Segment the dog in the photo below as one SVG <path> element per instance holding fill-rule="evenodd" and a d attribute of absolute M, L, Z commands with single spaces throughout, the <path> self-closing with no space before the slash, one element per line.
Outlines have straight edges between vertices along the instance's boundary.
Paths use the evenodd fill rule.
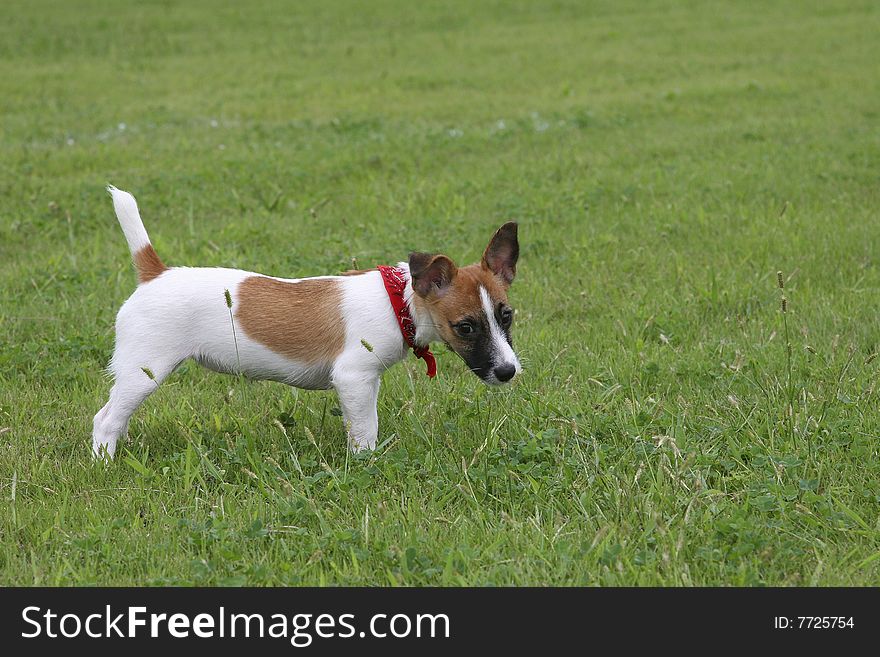
<path fill-rule="evenodd" d="M 406 263 L 338 275 L 285 279 L 229 268 L 167 267 L 152 247 L 133 195 L 108 185 L 115 212 L 129 246 L 138 278 L 138 287 L 117 313 L 115 348 L 109 367 L 114 379 L 108 402 L 94 417 L 92 446 L 95 457 L 111 459 L 133 413 L 175 368 L 189 358 L 214 371 L 279 382 L 305 389 L 336 389 L 351 450 L 375 449 L 378 435 L 377 402 L 381 373 L 413 351 L 427 363 L 429 377 L 436 373 L 436 363 L 428 345 L 441 340 L 486 384 L 504 384 L 522 370 L 512 346 L 511 333 L 514 312 L 508 303 L 508 289 L 514 279 L 519 252 L 517 223 L 509 222 L 497 229 L 479 263 L 458 268 L 447 255 L 411 252 Z"/>

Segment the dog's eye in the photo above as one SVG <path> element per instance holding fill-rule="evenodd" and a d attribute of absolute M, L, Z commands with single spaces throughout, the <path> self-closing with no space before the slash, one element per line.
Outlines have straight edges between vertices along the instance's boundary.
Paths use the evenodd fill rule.
<path fill-rule="evenodd" d="M 501 319 L 502 325 L 506 327 L 511 324 L 513 317 L 513 313 L 512 309 L 508 308 L 503 308 L 501 311 Z"/>
<path fill-rule="evenodd" d="M 454 328 L 457 333 L 462 336 L 468 336 L 473 334 L 476 329 L 473 323 L 469 321 L 463 321 L 454 325 Z"/>

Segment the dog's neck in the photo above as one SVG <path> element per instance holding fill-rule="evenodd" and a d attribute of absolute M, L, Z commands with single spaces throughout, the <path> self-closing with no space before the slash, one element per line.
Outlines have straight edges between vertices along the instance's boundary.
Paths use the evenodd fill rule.
<path fill-rule="evenodd" d="M 404 298 L 411 316 L 416 327 L 416 333 L 414 341 L 417 346 L 428 346 L 433 342 L 442 340 L 436 329 L 436 325 L 425 303 L 414 291 L 412 287 L 409 263 L 401 262 L 396 266 L 404 271 L 406 283 L 404 291 Z"/>

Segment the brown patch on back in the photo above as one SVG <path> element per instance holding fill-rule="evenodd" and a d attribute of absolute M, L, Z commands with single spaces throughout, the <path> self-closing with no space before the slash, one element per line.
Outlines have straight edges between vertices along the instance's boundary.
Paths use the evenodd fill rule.
<path fill-rule="evenodd" d="M 134 264 L 138 274 L 139 283 L 146 283 L 151 281 L 168 269 L 161 260 L 151 244 L 148 244 L 133 255 Z"/>
<path fill-rule="evenodd" d="M 461 338 L 450 328 L 449 324 L 458 322 L 466 317 L 478 317 L 483 310 L 479 287 L 484 286 L 493 302 L 507 302 L 506 288 L 499 279 L 479 264 L 457 268 L 457 273 L 447 292 L 440 297 L 428 299 L 413 296 L 416 303 L 424 304 L 432 316 L 443 339 L 453 347 L 462 342 Z"/>
<path fill-rule="evenodd" d="M 251 276 L 242 281 L 238 289 L 238 302 L 235 317 L 247 336 L 277 353 L 293 360 L 309 364 L 333 361 L 343 349 L 345 340 L 344 324 L 340 313 L 342 294 L 338 282 L 332 279 L 307 279 L 297 282 L 287 282 L 262 276 Z"/>

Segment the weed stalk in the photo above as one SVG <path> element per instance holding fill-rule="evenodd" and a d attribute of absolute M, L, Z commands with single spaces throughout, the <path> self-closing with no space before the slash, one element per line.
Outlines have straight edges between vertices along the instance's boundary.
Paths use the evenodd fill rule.
<path fill-rule="evenodd" d="M 237 334 L 235 326 L 234 317 L 232 308 L 233 304 L 230 292 L 227 288 L 224 291 L 225 302 L 228 309 L 232 331 L 237 363 L 237 375 L 239 382 L 239 386 L 242 390 L 242 394 L 246 402 L 246 392 L 243 381 L 243 373 L 241 365 L 240 354 L 237 339 Z"/>
<path fill-rule="evenodd" d="M 790 339 L 790 333 L 787 319 L 788 301 L 785 292 L 785 285 L 782 271 L 777 271 L 777 283 L 781 294 L 780 301 L 785 344 L 786 363 L 787 373 L 786 392 L 787 396 L 786 405 L 786 420 L 788 427 L 788 431 L 790 440 L 794 441 L 794 421 L 793 417 L 794 397 L 794 387 L 792 365 L 792 347 Z M 813 461 L 812 439 L 809 435 L 807 439 L 808 452 L 810 460 Z"/>

